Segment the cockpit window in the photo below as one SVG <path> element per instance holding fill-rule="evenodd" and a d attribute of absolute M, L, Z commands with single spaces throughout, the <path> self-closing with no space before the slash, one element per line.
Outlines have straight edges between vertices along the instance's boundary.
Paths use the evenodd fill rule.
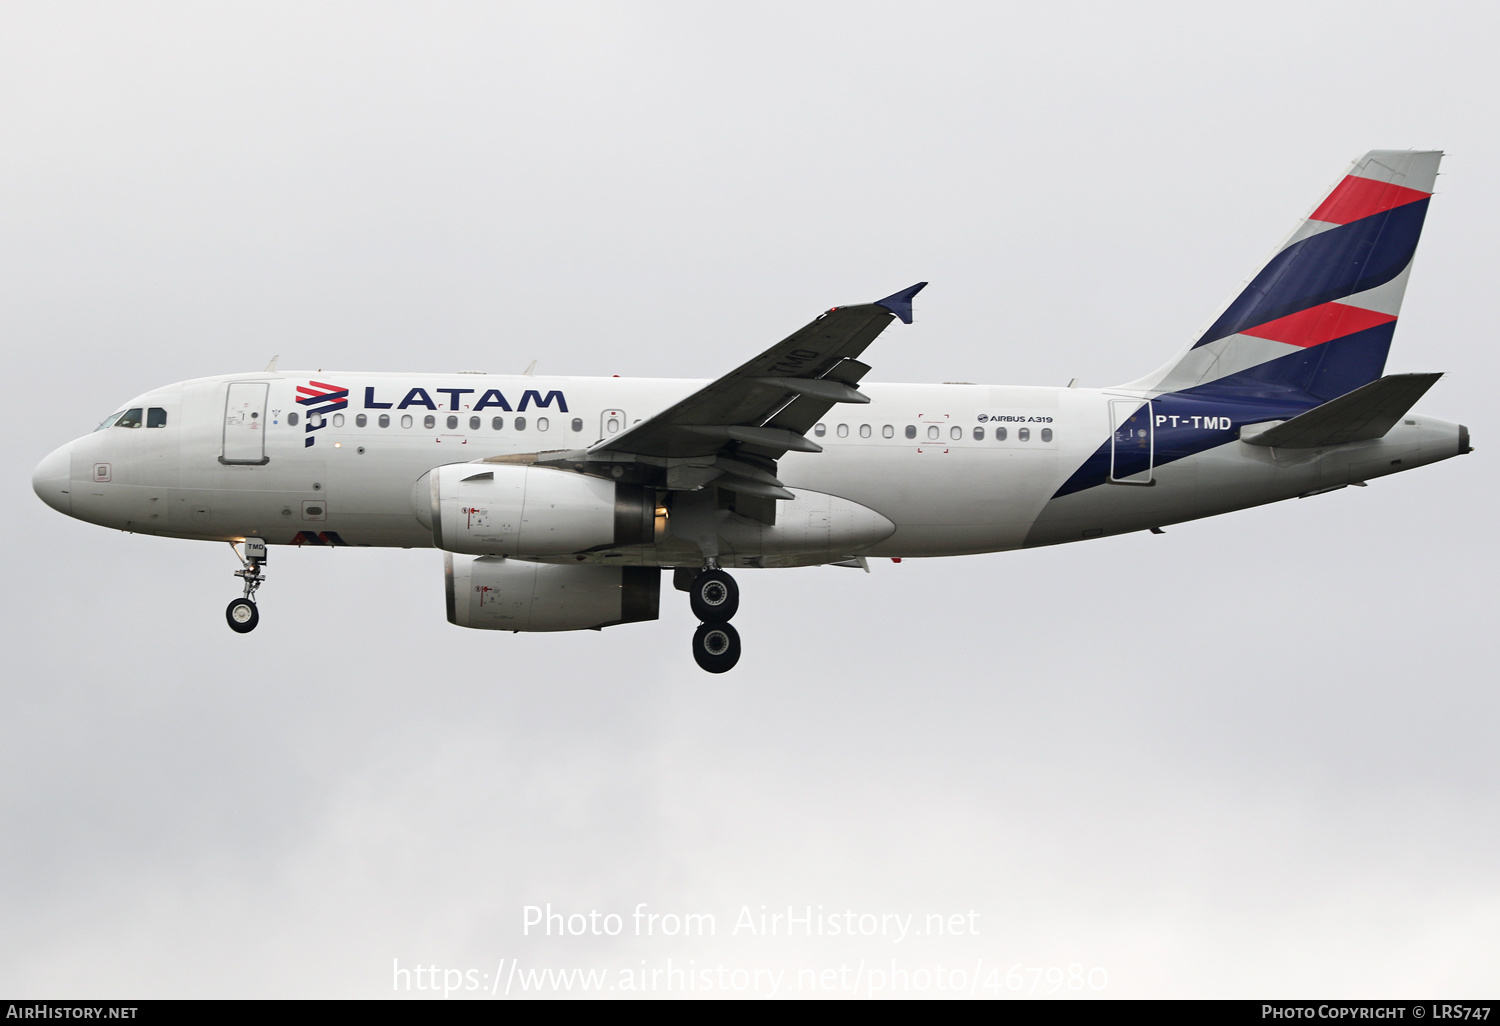
<path fill-rule="evenodd" d="M 124 411 L 117 411 L 106 418 L 99 424 L 95 431 L 103 430 L 114 425 L 119 418 L 123 415 Z"/>
<path fill-rule="evenodd" d="M 134 408 L 127 411 L 119 417 L 114 426 L 118 427 L 133 428 L 140 428 L 142 425 L 143 408 Z"/>
<path fill-rule="evenodd" d="M 147 417 L 146 426 L 149 428 L 161 428 L 166 426 L 167 422 L 167 412 L 162 408 L 149 408 L 147 412 Z"/>

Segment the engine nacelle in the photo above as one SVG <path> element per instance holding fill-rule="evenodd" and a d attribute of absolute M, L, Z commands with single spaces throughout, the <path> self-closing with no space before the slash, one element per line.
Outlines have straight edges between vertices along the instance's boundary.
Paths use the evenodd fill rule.
<path fill-rule="evenodd" d="M 558 565 L 490 557 L 469 558 L 445 553 L 447 614 L 449 622 L 459 626 L 480 629 L 538 632 L 591 629 L 658 618 L 661 572 L 659 568 L 610 566 L 587 564 Z"/>
<path fill-rule="evenodd" d="M 566 555 L 603 547 L 650 543 L 654 533 L 654 495 L 642 488 L 555 469 L 523 465 L 465 463 L 437 467 L 416 484 L 412 498 L 419 520 L 432 531 L 436 548 L 467 554 L 530 557 Z"/>

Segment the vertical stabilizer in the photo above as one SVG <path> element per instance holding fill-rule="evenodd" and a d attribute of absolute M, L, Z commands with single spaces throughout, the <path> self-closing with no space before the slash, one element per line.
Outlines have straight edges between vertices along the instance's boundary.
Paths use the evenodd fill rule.
<path fill-rule="evenodd" d="M 1362 156 L 1177 360 L 1131 386 L 1158 391 L 1323 403 L 1381 377 L 1442 153 L 1438 151 L 1377 151 Z"/>

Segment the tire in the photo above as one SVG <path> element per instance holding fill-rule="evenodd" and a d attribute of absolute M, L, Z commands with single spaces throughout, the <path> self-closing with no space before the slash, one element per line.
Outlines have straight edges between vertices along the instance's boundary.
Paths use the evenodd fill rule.
<path fill-rule="evenodd" d="M 693 614 L 704 623 L 728 623 L 737 611 L 739 603 L 739 591 L 736 583 L 730 575 L 719 569 L 704 570 L 693 581 L 689 591 L 690 603 Z"/>
<path fill-rule="evenodd" d="M 258 623 L 259 617 L 258 609 L 255 603 L 245 598 L 239 598 L 231 602 L 226 610 L 226 619 L 231 629 L 238 633 L 244 634 L 254 630 Z"/>
<path fill-rule="evenodd" d="M 730 624 L 718 622 L 705 622 L 698 627 L 693 637 L 693 652 L 695 660 L 702 669 L 711 673 L 722 673 L 734 668 L 741 654 L 741 642 L 737 631 Z"/>

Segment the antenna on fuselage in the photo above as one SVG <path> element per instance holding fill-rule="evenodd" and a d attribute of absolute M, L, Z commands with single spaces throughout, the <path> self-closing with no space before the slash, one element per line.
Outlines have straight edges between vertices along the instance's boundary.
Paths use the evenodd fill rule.
<path fill-rule="evenodd" d="M 273 356 L 265 368 L 265 373 L 272 373 L 277 371 L 277 362 L 279 359 L 279 354 Z"/>
<path fill-rule="evenodd" d="M 534 376 L 534 372 L 538 361 L 535 358 L 526 368 L 523 372 L 522 376 L 526 376 L 529 377 Z"/>

